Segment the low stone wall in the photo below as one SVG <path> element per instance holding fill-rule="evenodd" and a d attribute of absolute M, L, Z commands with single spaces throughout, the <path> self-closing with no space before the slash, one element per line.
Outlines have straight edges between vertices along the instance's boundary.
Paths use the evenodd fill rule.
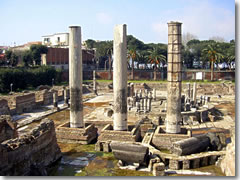
<path fill-rule="evenodd" d="M 0 143 L 6 140 L 10 139 L 15 138 L 17 137 L 17 133 L 16 128 L 17 124 L 16 123 L 12 121 L 11 117 L 8 115 L 1 115 L 0 118 Z"/>
<path fill-rule="evenodd" d="M 10 139 L 5 141 L 0 144 L 0 175 L 4 176 L 8 175 L 12 176 L 25 175 L 46 175 L 46 167 L 51 164 L 57 160 L 61 157 L 61 153 L 60 149 L 57 144 L 55 130 L 53 121 L 48 119 L 44 119 L 36 128 L 32 129 L 29 133 L 15 139 Z"/>
<path fill-rule="evenodd" d="M 19 96 L 17 96 L 15 97 L 16 107 L 16 111 L 19 115 L 20 114 L 24 112 L 28 112 L 32 110 L 36 107 L 35 104 L 35 94 L 33 93 L 28 94 Z"/>
<path fill-rule="evenodd" d="M 9 106 L 8 105 L 8 101 L 4 99 L 0 99 L 0 115 L 9 115 L 10 113 Z"/>
<path fill-rule="evenodd" d="M 203 80 L 211 80 L 211 70 L 199 69 L 192 70 L 188 69 L 182 72 L 182 79 L 185 80 L 195 80 L 196 78 L 200 78 L 196 75 L 200 73 Z M 215 70 L 213 75 L 213 79 L 216 80 L 220 79 L 225 80 L 234 80 L 235 78 L 235 71 L 225 70 Z M 150 70 L 139 70 L 135 69 L 134 72 L 134 80 L 146 80 L 153 79 L 154 77 L 154 70 L 148 69 Z M 109 70 L 96 70 L 96 78 L 99 79 L 103 79 L 108 80 L 109 78 Z M 161 70 L 163 71 L 157 71 L 156 74 L 156 79 L 159 80 L 166 80 L 167 78 L 167 71 Z M 89 80 L 93 79 L 92 74 L 92 70 L 87 70 L 83 71 L 83 79 L 85 80 Z M 130 70 L 129 69 L 127 73 L 128 75 L 128 79 L 131 79 L 131 75 L 132 71 Z M 65 74 L 66 78 L 68 75 L 66 72 Z M 110 72 L 113 73 L 113 71 Z M 110 76 L 113 77 L 113 76 L 114 75 Z"/>

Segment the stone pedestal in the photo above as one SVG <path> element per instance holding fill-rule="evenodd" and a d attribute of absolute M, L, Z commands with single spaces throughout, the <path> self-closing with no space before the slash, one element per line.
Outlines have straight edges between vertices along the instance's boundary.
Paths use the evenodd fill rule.
<path fill-rule="evenodd" d="M 68 122 L 58 126 L 56 129 L 56 133 L 58 142 L 68 143 L 87 144 L 91 143 L 93 141 L 97 138 L 97 128 L 93 125 L 95 124 L 85 124 L 86 128 L 71 128 L 69 122 Z"/>

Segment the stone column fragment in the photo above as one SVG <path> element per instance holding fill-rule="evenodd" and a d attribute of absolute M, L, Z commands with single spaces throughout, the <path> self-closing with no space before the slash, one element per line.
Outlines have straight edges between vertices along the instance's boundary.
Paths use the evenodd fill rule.
<path fill-rule="evenodd" d="M 97 96 L 98 94 L 97 95 L 97 90 L 96 77 L 96 72 L 94 69 L 93 74 L 93 91 Z"/>
<path fill-rule="evenodd" d="M 154 87 L 153 92 L 153 98 L 155 102 L 156 99 L 156 89 Z"/>
<path fill-rule="evenodd" d="M 79 26 L 70 26 L 69 28 L 70 32 L 69 37 L 69 77 L 70 97 L 70 127 L 73 128 L 80 128 L 84 126 L 83 119 L 83 114 L 82 93 L 82 58 L 81 37 L 81 27 Z"/>
<path fill-rule="evenodd" d="M 181 23 L 177 22 L 172 22 L 168 23 L 168 73 L 167 78 L 168 82 L 167 89 L 167 101 L 166 130 L 167 133 L 180 133 L 180 126 L 179 122 L 180 122 L 182 118 L 181 115 L 181 90 L 182 72 L 181 51 L 182 42 L 181 35 Z"/>
<path fill-rule="evenodd" d="M 114 119 L 113 123 L 114 127 L 114 130 L 118 130 L 120 131 L 127 130 L 127 51 L 126 30 L 126 26 L 125 24 L 123 25 L 119 25 L 115 26 L 114 31 L 114 40 L 113 47 L 114 51 L 113 72 L 113 78 L 114 98 Z"/>
<path fill-rule="evenodd" d="M 189 83 L 185 84 L 187 85 L 187 96 L 190 100 L 191 98 L 191 84 Z"/>
<path fill-rule="evenodd" d="M 69 89 L 65 88 L 64 91 L 64 103 L 65 105 L 69 105 Z"/>
<path fill-rule="evenodd" d="M 196 100 L 197 96 L 197 86 L 196 82 L 194 82 L 193 87 L 193 97 L 192 97 L 194 104 L 195 107 L 196 103 L 197 98 Z"/>
<path fill-rule="evenodd" d="M 57 108 L 58 106 L 58 92 L 56 91 L 57 92 L 53 92 L 53 104 L 54 108 Z"/>

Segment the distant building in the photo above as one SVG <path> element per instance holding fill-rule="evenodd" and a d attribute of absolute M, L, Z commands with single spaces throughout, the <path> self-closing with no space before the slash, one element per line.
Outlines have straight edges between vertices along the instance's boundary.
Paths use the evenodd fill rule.
<path fill-rule="evenodd" d="M 67 48 L 69 45 L 69 33 L 56 33 L 52 35 L 48 35 L 42 36 L 42 45 L 45 45 L 49 47 L 56 47 Z"/>
<path fill-rule="evenodd" d="M 8 46 L 0 46 L 0 53 L 5 53 L 6 51 L 7 50 L 11 47 Z"/>
<path fill-rule="evenodd" d="M 69 48 L 56 48 L 50 47 L 48 48 L 48 52 L 47 54 L 43 54 L 41 55 L 41 59 L 42 65 L 49 65 L 54 67 L 58 69 L 68 70 L 69 68 Z M 90 50 L 82 49 L 82 53 L 83 69 L 90 69 L 94 68 L 94 64 L 95 52 L 94 50 Z"/>
<path fill-rule="evenodd" d="M 13 52 L 20 51 L 30 50 L 31 45 L 40 45 L 43 43 L 40 41 L 35 41 L 33 42 L 29 42 L 25 44 L 17 46 L 11 47 L 10 48 Z"/>

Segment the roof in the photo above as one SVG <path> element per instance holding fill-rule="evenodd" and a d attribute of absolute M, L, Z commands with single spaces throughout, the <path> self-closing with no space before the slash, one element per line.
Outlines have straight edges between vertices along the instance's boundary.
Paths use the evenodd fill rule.
<path fill-rule="evenodd" d="M 45 35 L 41 37 L 47 37 L 56 35 L 65 34 L 70 34 L 66 32 L 64 33 L 55 33 L 51 35 Z"/>

